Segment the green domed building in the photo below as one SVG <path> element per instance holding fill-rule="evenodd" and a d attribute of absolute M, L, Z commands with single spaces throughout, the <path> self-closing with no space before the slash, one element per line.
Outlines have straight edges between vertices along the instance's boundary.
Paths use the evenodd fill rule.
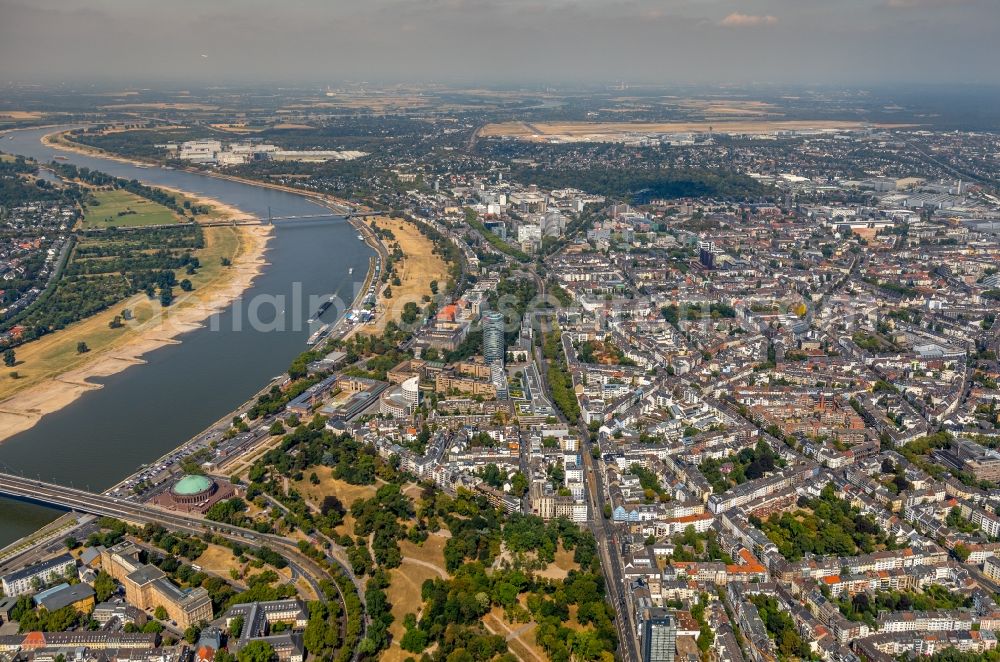
<path fill-rule="evenodd" d="M 224 479 L 198 474 L 186 474 L 179 477 L 170 488 L 159 493 L 152 498 L 153 503 L 171 510 L 178 510 L 190 512 L 205 512 L 218 501 L 230 498 L 236 494 L 234 486 Z"/>
<path fill-rule="evenodd" d="M 187 474 L 175 483 L 172 489 L 173 494 L 178 497 L 184 497 L 199 496 L 205 493 L 209 493 L 215 485 L 211 479 L 203 475 Z"/>
<path fill-rule="evenodd" d="M 204 475 L 186 474 L 179 479 L 170 489 L 170 497 L 173 504 L 194 505 L 203 504 L 218 492 L 219 486 L 212 478 Z"/>

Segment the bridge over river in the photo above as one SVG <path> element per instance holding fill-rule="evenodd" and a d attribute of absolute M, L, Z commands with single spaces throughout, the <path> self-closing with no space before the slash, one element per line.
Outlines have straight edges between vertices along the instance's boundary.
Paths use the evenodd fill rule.
<path fill-rule="evenodd" d="M 109 228 L 94 228 L 87 231 L 92 232 L 106 232 L 111 231 L 118 232 L 138 230 L 191 227 L 195 226 L 208 227 L 241 226 L 281 224 L 312 220 L 325 220 L 336 221 L 368 218 L 386 215 L 386 212 L 349 212 L 345 213 L 332 212 L 326 213 L 269 216 L 264 217 L 250 216 L 242 216 L 224 220 L 219 220 L 192 222 L 185 222 L 132 226 L 117 226 Z"/>

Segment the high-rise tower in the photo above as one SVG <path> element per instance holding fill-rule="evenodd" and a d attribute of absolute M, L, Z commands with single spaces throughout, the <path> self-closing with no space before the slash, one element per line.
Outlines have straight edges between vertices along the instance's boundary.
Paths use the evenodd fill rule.
<path fill-rule="evenodd" d="M 505 320 L 503 314 L 495 311 L 488 311 L 482 314 L 483 342 L 483 355 L 487 363 L 499 362 L 503 364 L 505 356 Z"/>

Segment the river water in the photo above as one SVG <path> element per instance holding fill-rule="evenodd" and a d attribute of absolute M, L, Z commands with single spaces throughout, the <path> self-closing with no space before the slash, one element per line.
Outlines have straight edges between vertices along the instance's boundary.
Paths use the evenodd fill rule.
<path fill-rule="evenodd" d="M 310 334 L 308 297 L 336 295 L 349 304 L 367 271 L 371 249 L 358 238 L 356 230 L 343 218 L 330 216 L 318 220 L 277 222 L 265 259 L 269 263 L 239 301 L 215 317 L 213 324 L 181 336 L 182 343 L 163 347 L 142 357 L 148 362 L 99 381 L 104 388 L 91 391 L 60 411 L 43 417 L 35 427 L 0 443 L 0 469 L 99 491 L 107 488 L 189 438 L 236 407 L 285 369 L 293 358 L 306 349 L 305 341 Z M 308 215 L 330 212 L 319 205 L 299 195 L 182 171 L 154 167 L 140 168 L 117 161 L 56 150 L 39 142 L 51 129 L 14 132 L 12 140 L 0 136 L 0 151 L 21 154 L 47 164 L 60 154 L 66 162 L 119 176 L 208 196 L 260 217 L 267 216 L 269 207 L 275 216 Z M 0 498 L 0 548 L 57 517 L 59 511 Z M 339 311 L 335 305 L 324 314 L 323 322 L 332 322 Z M 252 312 L 269 326 L 265 328 L 247 323 Z M 260 302 L 267 296 L 285 297 L 274 305 Z M 305 303 L 297 307 L 291 303 L 299 291 Z"/>

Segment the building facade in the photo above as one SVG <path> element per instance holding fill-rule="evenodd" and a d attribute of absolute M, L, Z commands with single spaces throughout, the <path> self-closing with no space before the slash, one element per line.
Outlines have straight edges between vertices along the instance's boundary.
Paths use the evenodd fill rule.
<path fill-rule="evenodd" d="M 650 608 L 646 613 L 642 629 L 641 645 L 643 662 L 674 662 L 676 650 L 677 622 L 673 616 L 665 610 L 660 608 Z"/>
<path fill-rule="evenodd" d="M 48 560 L 22 569 L 4 576 L 0 580 L 0 584 L 6 596 L 11 597 L 29 593 L 39 587 L 65 577 L 66 573 L 76 569 L 76 562 L 70 554 L 66 553 Z"/>
<path fill-rule="evenodd" d="M 165 609 L 170 619 L 183 629 L 203 621 L 210 621 L 213 617 L 212 601 L 206 589 L 199 587 L 185 591 L 171 583 L 161 569 L 139 562 L 139 549 L 133 544 L 126 542 L 101 552 L 102 567 L 114 578 L 124 585 L 128 603 L 142 610 L 154 610 L 161 605 Z"/>

